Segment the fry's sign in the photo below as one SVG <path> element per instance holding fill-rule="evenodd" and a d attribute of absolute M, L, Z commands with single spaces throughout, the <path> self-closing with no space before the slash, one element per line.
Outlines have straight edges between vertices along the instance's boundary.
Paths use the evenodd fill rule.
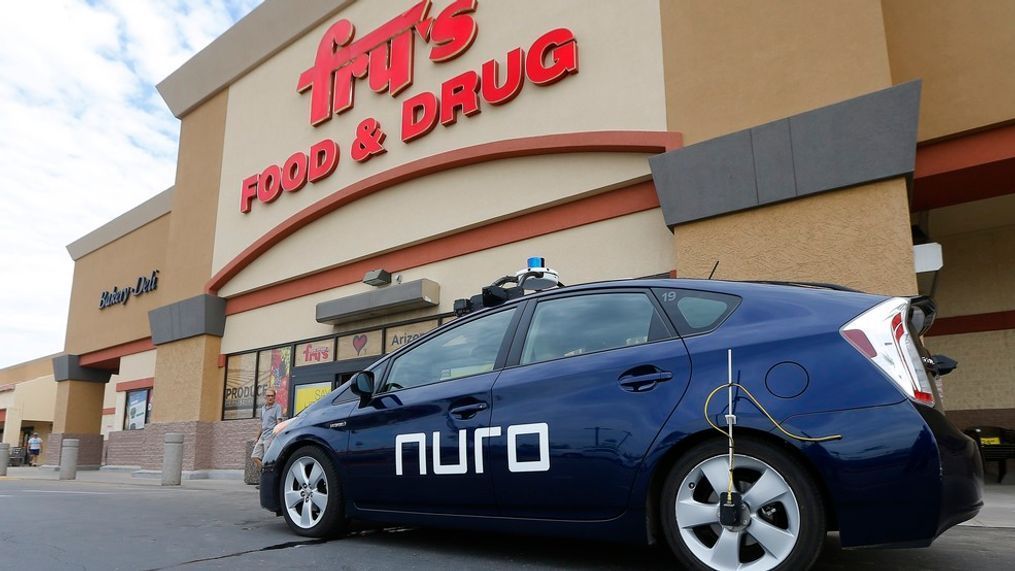
<path fill-rule="evenodd" d="M 474 16 L 478 0 L 455 0 L 435 16 L 430 16 L 431 0 L 422 0 L 400 15 L 356 40 L 354 24 L 344 19 L 330 26 L 319 43 L 313 65 L 299 75 L 296 91 L 309 99 L 309 123 L 318 126 L 353 108 L 357 86 L 396 97 L 412 85 L 416 42 L 428 44 L 427 59 L 435 64 L 452 60 L 468 50 L 476 38 L 478 29 Z M 479 71 L 467 71 L 443 82 L 438 93 L 423 91 L 405 98 L 401 104 L 400 139 L 404 144 L 428 135 L 439 124 L 448 126 L 482 111 L 481 103 L 503 106 L 519 94 L 526 80 L 536 86 L 547 86 L 578 72 L 578 45 L 573 33 L 564 27 L 550 31 L 537 38 L 526 51 L 519 47 L 508 52 L 502 60 L 492 59 L 485 62 Z M 342 148 L 336 140 L 326 138 L 310 147 L 309 152 L 298 151 L 280 164 L 273 164 L 244 179 L 241 186 L 240 212 L 249 213 L 255 200 L 267 204 L 276 201 L 283 192 L 294 192 L 330 176 L 339 165 Z M 364 162 L 385 152 L 386 129 L 375 118 L 369 117 L 359 122 L 352 134 L 349 156 L 356 162 Z"/>

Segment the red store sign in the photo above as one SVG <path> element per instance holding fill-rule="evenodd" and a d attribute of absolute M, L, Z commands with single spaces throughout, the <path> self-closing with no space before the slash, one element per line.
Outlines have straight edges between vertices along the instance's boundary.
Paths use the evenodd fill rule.
<path fill-rule="evenodd" d="M 330 26 L 319 43 L 313 65 L 298 76 L 297 92 L 309 95 L 311 125 L 318 126 L 353 108 L 357 84 L 379 94 L 386 92 L 395 98 L 413 84 L 416 39 L 428 44 L 427 59 L 436 64 L 452 60 L 468 50 L 477 36 L 478 26 L 474 17 L 478 0 L 455 0 L 434 17 L 430 16 L 431 0 L 422 0 L 405 12 L 356 40 L 354 24 L 344 19 Z M 406 98 L 402 103 L 400 138 L 404 144 L 428 135 L 439 124 L 447 127 L 457 122 L 460 116 L 470 117 L 482 112 L 482 104 L 501 105 L 510 102 L 518 95 L 526 81 L 538 86 L 548 86 L 578 71 L 578 45 L 573 33 L 564 27 L 550 31 L 537 38 L 526 51 L 519 47 L 508 52 L 502 60 L 492 59 L 484 63 L 479 71 L 468 71 L 444 81 L 438 93 L 423 91 Z M 327 137 L 307 150 L 297 151 L 280 164 L 272 164 L 244 179 L 241 186 L 240 212 L 249 213 L 255 200 L 267 204 L 275 201 L 285 192 L 294 192 L 330 176 L 339 166 L 342 147 L 337 141 Z M 359 122 L 353 133 L 348 155 L 356 162 L 364 162 L 387 151 L 385 130 L 375 118 L 369 117 Z"/>

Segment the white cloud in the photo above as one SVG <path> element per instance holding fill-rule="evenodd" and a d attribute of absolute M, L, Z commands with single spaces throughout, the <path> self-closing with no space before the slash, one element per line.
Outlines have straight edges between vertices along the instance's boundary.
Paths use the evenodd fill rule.
<path fill-rule="evenodd" d="M 226 2 L 200 2 L 196 0 L 49 0 L 34 2 L 4 2 L 0 24 L 0 240 L 0 368 L 63 350 L 73 264 L 64 246 L 174 184 L 179 125 L 153 87 L 254 7 L 261 0 L 230 0 Z"/>

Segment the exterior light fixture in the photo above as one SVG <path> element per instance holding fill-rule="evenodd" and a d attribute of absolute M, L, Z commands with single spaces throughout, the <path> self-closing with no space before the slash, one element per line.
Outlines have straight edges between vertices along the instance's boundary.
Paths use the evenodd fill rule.
<path fill-rule="evenodd" d="M 391 282 L 391 275 L 388 271 L 381 269 L 375 269 L 367 272 L 362 280 L 363 283 L 377 287 L 389 285 Z"/>

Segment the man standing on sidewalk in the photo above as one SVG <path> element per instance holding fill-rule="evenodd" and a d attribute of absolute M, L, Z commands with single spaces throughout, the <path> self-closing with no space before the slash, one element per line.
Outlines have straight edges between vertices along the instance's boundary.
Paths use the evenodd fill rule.
<path fill-rule="evenodd" d="M 257 441 L 253 447 L 252 457 L 259 471 L 262 467 L 262 461 L 266 450 L 270 445 L 273 439 L 273 430 L 278 423 L 284 420 L 282 409 L 275 401 L 276 393 L 274 388 L 267 388 L 265 392 L 265 404 L 261 411 L 261 426 Z"/>
<path fill-rule="evenodd" d="M 37 461 L 38 457 L 41 453 L 42 441 L 38 434 L 33 432 L 27 443 L 28 444 L 29 464 L 31 466 L 37 466 Z"/>

